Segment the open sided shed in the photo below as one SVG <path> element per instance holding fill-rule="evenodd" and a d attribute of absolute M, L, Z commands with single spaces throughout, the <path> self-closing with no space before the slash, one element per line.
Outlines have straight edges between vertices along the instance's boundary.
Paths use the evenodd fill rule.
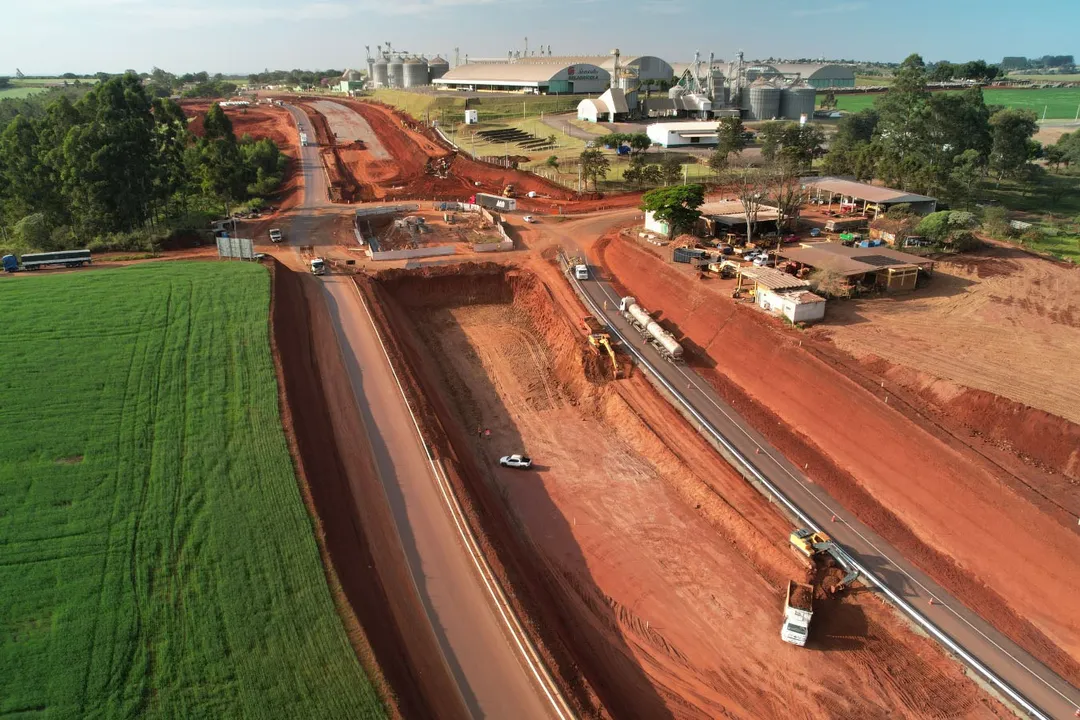
<path fill-rule="evenodd" d="M 841 209 L 846 210 L 881 212 L 886 212 L 890 207 L 901 204 L 909 204 L 914 212 L 921 214 L 929 214 L 936 210 L 936 198 L 836 177 L 825 177 L 819 178 L 809 177 L 803 179 L 802 183 L 809 196 L 827 202 L 830 208 L 835 204 Z"/>
<path fill-rule="evenodd" d="M 845 246 L 838 243 L 815 243 L 792 247 L 783 247 L 777 252 L 780 256 L 801 266 L 817 270 L 829 271 L 841 275 L 856 285 L 879 287 L 888 292 L 914 290 L 919 271 L 931 274 L 935 261 L 880 246 L 867 248 Z"/>

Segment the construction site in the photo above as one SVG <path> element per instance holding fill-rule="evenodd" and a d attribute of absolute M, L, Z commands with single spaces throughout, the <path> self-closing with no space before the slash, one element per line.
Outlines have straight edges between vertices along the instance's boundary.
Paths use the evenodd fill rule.
<path fill-rule="evenodd" d="M 606 717 L 1004 717 L 1027 710 L 932 632 L 912 629 L 963 618 L 1031 665 L 1048 668 L 1063 699 L 1080 680 L 1080 628 L 1070 599 L 1080 590 L 1076 529 L 1076 443 L 1046 441 L 1046 432 L 1079 439 L 1066 390 L 1039 397 L 1025 381 L 1008 393 L 925 354 L 919 362 L 954 383 L 948 386 L 910 374 L 910 345 L 865 323 L 795 331 L 685 273 L 621 230 L 641 226 L 638 194 L 604 198 L 576 195 L 529 174 L 474 161 L 399 112 L 369 101 L 299 100 L 330 180 L 328 197 L 305 197 L 291 221 L 332 261 L 356 258 L 351 229 L 393 251 L 443 244 L 472 247 L 496 236 L 481 213 L 442 209 L 514 187 L 516 207 L 500 217 L 522 242 L 512 261 L 396 266 L 336 263 L 328 279 L 305 273 L 308 256 L 288 246 L 274 246 L 277 303 L 274 328 L 286 389 L 282 403 L 299 419 L 297 457 L 326 471 L 310 480 L 331 563 L 343 573 L 345 596 L 403 708 L 432 708 L 448 701 L 445 670 L 431 665 L 432 642 L 448 653 L 453 641 L 425 634 L 437 601 L 425 595 L 429 574 L 404 565 L 396 541 L 416 556 L 395 487 L 413 475 L 395 465 L 416 449 L 390 435 L 380 409 L 399 402 L 409 409 L 420 439 L 506 600 L 575 715 Z M 767 489 L 785 473 L 837 505 L 818 523 L 807 523 Z M 907 312 L 896 305 L 851 305 L 845 312 L 907 317 L 907 336 L 946 310 L 932 294 Z M 748 449 L 736 457 L 711 435 L 703 418 L 722 406 Z M 393 388 L 395 378 L 405 399 L 382 396 L 367 409 L 350 407 L 359 366 L 365 382 Z M 1004 264 L 978 259 L 949 271 L 965 283 L 1000 275 Z M 395 201 L 411 208 L 369 221 L 348 202 Z M 422 578 L 419 604 L 390 608 L 411 579 Z M 852 539 L 852 527 L 891 550 L 878 557 Z M 532 459 L 527 470 L 503 467 L 499 460 L 515 453 Z M 1042 317 L 1048 328 L 1072 317 L 1065 305 Z M 1075 287 L 1076 276 L 1054 272 L 1052 291 Z M 274 134 L 286 120 L 268 111 L 261 127 Z M 1034 308 L 995 300 L 991 307 L 1031 314 Z M 376 370 L 369 352 L 384 352 L 388 371 Z M 978 316 L 989 300 L 974 294 L 970 312 Z M 524 212 L 540 215 L 540 225 L 522 223 Z M 1022 672 L 1008 678 L 1033 693 Z M 899 605 L 881 586 L 901 588 Z M 363 596 L 369 583 L 381 589 L 376 599 Z M 299 156 L 294 126 L 286 136 Z"/>

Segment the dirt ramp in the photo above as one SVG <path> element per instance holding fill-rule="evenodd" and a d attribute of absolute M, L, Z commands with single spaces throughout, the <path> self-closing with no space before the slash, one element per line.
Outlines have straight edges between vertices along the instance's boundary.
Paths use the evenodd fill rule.
<path fill-rule="evenodd" d="M 330 582 L 340 602 L 346 602 L 359 627 L 347 616 L 343 618 L 363 664 L 374 677 L 383 677 L 383 698 L 399 717 L 417 718 L 467 717 L 424 613 L 417 598 L 367 443 L 367 434 L 351 394 L 340 390 L 350 385 L 318 281 L 273 261 L 272 339 L 282 388 L 282 413 L 299 477 L 312 510 L 324 560 L 329 562 Z"/>

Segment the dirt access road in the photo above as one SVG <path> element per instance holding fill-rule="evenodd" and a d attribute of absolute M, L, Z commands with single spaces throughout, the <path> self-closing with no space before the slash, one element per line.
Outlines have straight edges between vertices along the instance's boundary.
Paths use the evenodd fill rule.
<path fill-rule="evenodd" d="M 384 486 L 419 595 L 429 617 L 440 646 L 469 711 L 475 717 L 557 718 L 551 705 L 527 673 L 459 537 L 393 373 L 380 348 L 380 341 L 349 276 L 326 276 L 323 285 L 355 396 L 370 436 L 376 467 Z M 317 146 L 302 148 L 302 173 L 306 184 L 303 204 L 294 215 L 286 242 L 293 245 L 312 244 L 302 238 L 315 237 L 321 208 L 333 207 L 327 198 Z M 299 109 L 289 107 L 300 124 L 307 118 Z M 298 254 L 291 265 L 303 265 Z"/>
<path fill-rule="evenodd" d="M 856 560 L 872 570 L 882 581 L 922 615 L 962 645 L 976 662 L 982 663 L 1050 717 L 1068 717 L 1080 707 L 1080 692 L 969 610 L 934 581 L 905 560 L 904 556 L 838 503 L 785 458 L 714 392 L 713 388 L 691 369 L 664 362 L 651 347 L 646 346 L 616 311 L 619 295 L 609 281 L 593 279 L 582 284 L 597 308 L 649 362 L 682 400 L 746 459 L 763 478 L 780 489 L 816 526 L 826 528 Z M 578 246 L 572 236 L 595 236 L 602 224 L 593 220 L 550 228 L 570 250 Z"/>

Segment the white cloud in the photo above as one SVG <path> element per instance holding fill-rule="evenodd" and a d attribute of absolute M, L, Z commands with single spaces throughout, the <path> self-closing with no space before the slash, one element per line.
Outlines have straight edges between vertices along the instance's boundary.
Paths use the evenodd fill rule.
<path fill-rule="evenodd" d="M 792 15 L 796 17 L 804 17 L 824 15 L 829 15 L 860 11 L 867 7 L 867 3 L 863 2 L 855 2 L 851 3 L 844 3 L 828 6 L 792 10 Z"/>

